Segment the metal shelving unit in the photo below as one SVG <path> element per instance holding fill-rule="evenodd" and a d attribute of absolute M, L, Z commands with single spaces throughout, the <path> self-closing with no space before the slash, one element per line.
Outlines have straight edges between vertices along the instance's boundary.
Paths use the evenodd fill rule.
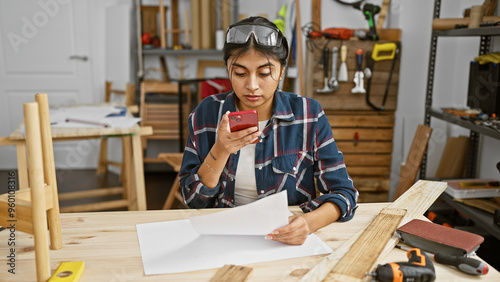
<path fill-rule="evenodd" d="M 482 228 L 495 237 L 500 240 L 500 227 L 493 224 L 493 218 L 492 214 L 464 204 L 454 201 L 450 195 L 443 193 L 440 197 L 445 203 L 454 208 L 459 210 L 466 215 L 478 226 Z"/>
<path fill-rule="evenodd" d="M 428 113 L 433 117 L 443 120 L 450 123 L 455 124 L 470 130 L 478 133 L 484 135 L 500 140 L 500 132 L 491 128 L 487 127 L 488 126 L 477 125 L 471 121 L 463 119 L 454 115 L 445 112 L 435 108 L 431 108 Z"/>
<path fill-rule="evenodd" d="M 500 36 L 500 27 L 482 27 L 478 28 L 470 28 L 433 31 L 431 39 L 429 61 L 425 108 L 425 117 L 424 124 L 430 127 L 431 118 L 435 118 L 470 130 L 468 154 L 467 157 L 466 178 L 475 178 L 477 173 L 477 161 L 480 136 L 485 135 L 500 140 L 500 132 L 492 128 L 482 125 L 478 125 L 473 122 L 445 112 L 432 106 L 433 94 L 433 90 L 437 45 L 439 37 L 480 37 L 479 55 L 488 53 L 490 49 L 490 42 L 491 36 Z M 452 197 L 444 192 L 440 197 L 447 205 L 459 210 L 464 214 L 474 221 L 476 225 L 482 228 L 498 239 L 500 239 L 500 227 L 493 225 L 493 215 L 473 207 L 460 203 L 454 201 Z M 420 173 L 420 179 L 426 179 L 427 153 L 423 157 Z M 435 0 L 433 18 L 439 18 L 441 6 L 441 0 Z"/>
<path fill-rule="evenodd" d="M 468 28 L 448 30 L 436 30 L 432 32 L 429 61 L 426 95 L 424 124 L 430 127 L 431 117 L 437 118 L 450 123 L 466 128 L 470 130 L 469 143 L 469 147 L 467 159 L 466 178 L 472 178 L 476 177 L 477 171 L 477 161 L 479 142 L 481 134 L 500 140 L 500 132 L 486 126 L 481 125 L 477 125 L 472 122 L 465 120 L 432 107 L 436 54 L 439 37 L 480 37 L 479 55 L 488 53 L 490 49 L 490 42 L 491 36 L 496 36 L 500 35 L 500 27 L 482 27 L 478 28 Z M 420 173 L 420 179 L 426 179 L 427 154 L 425 154 L 422 161 Z M 441 6 L 441 0 L 435 0 L 433 19 L 439 18 Z"/>

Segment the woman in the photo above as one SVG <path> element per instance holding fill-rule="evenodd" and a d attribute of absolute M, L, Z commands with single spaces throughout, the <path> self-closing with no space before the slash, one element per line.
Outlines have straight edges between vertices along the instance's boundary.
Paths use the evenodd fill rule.
<path fill-rule="evenodd" d="M 223 53 L 233 91 L 205 98 L 189 116 L 189 135 L 180 172 L 180 182 L 185 203 L 192 208 L 232 207 L 248 203 L 287 189 L 288 205 L 300 205 L 305 214 L 289 218 L 289 224 L 274 231 L 265 238 L 289 244 L 302 244 L 309 234 L 335 221 L 346 221 L 351 219 L 355 212 L 358 193 L 347 173 L 341 152 L 337 149 L 328 120 L 318 102 L 314 100 L 278 90 L 278 84 L 283 77 L 288 55 L 288 47 L 286 39 L 273 23 L 262 17 L 250 17 L 228 27 Z M 229 131 L 228 112 L 257 110 L 259 126 L 234 132 Z M 318 189 L 323 195 L 316 197 L 315 178 Z M 252 144 L 257 138 L 259 143 Z"/>

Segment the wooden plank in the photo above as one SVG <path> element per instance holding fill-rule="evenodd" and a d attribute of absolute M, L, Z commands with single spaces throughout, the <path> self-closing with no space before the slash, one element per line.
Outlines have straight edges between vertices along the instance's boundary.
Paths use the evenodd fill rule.
<path fill-rule="evenodd" d="M 192 30 L 191 35 L 192 49 L 200 49 L 201 44 L 200 42 L 201 38 L 200 29 L 201 29 L 200 22 L 200 5 L 199 0 L 191 0 L 191 28 Z"/>
<path fill-rule="evenodd" d="M 338 112 L 339 114 L 327 114 L 328 120 L 331 126 L 334 127 L 375 127 L 379 128 L 382 127 L 393 128 L 395 119 L 394 115 L 391 111 L 390 115 L 365 115 L 361 114 L 353 115 L 347 115 L 341 114 Z"/>
<path fill-rule="evenodd" d="M 393 147 L 392 141 L 377 141 L 369 142 L 371 141 L 365 142 L 361 141 L 356 144 L 352 141 L 348 141 L 336 140 L 337 148 L 345 154 L 348 153 L 392 153 L 392 145 Z"/>
<path fill-rule="evenodd" d="M 396 190 L 394 194 L 393 199 L 394 200 L 402 194 L 414 183 L 422 161 L 424 155 L 426 151 L 427 145 L 431 135 L 432 130 L 430 127 L 420 124 L 419 124 L 413 140 L 405 163 L 401 169 L 400 178 Z"/>
<path fill-rule="evenodd" d="M 332 94 L 330 95 L 325 95 L 321 96 L 317 95 L 313 97 L 322 105 L 323 109 L 334 110 L 373 110 L 366 102 L 365 95 L 353 95 L 355 94 L 343 95 Z M 385 111 L 395 111 L 397 106 L 397 100 L 395 96 L 388 96 L 385 106 Z M 370 99 L 373 104 L 378 105 L 382 105 L 383 99 L 381 95 L 371 95 Z"/>
<path fill-rule="evenodd" d="M 402 33 L 401 29 L 379 29 L 381 30 L 377 30 L 377 32 L 380 36 L 381 41 L 382 40 L 393 41 L 401 41 Z"/>
<path fill-rule="evenodd" d="M 500 209 L 500 204 L 488 198 L 481 199 L 481 198 L 460 199 L 455 198 L 454 201 L 462 203 L 485 211 L 489 213 L 494 214 L 496 209 Z"/>
<path fill-rule="evenodd" d="M 165 7 L 164 2 L 163 0 L 159 0 L 159 4 L 160 24 L 160 36 L 161 48 L 165 48 L 167 47 L 166 34 L 166 13 L 167 7 Z"/>
<path fill-rule="evenodd" d="M 211 27 L 210 19 L 210 15 L 211 1 L 209 0 L 202 0 L 200 4 L 200 13 L 201 37 L 200 48 L 203 49 L 210 49 L 211 37 L 215 36 L 214 35 L 210 33 L 210 25 Z"/>
<path fill-rule="evenodd" d="M 358 191 L 363 192 L 372 192 L 389 191 L 390 185 L 390 180 L 388 176 L 387 177 L 381 176 L 353 176 L 351 175 L 354 185 Z"/>
<path fill-rule="evenodd" d="M 171 166 L 173 167 L 174 171 L 178 172 L 180 170 L 181 162 L 182 164 L 183 153 L 160 153 L 158 156 L 158 158 L 162 159 L 163 161 L 167 163 Z"/>
<path fill-rule="evenodd" d="M 386 175 L 390 175 L 390 166 L 351 166 L 347 165 L 347 171 L 349 175 L 354 176 L 373 176 Z"/>
<path fill-rule="evenodd" d="M 231 0 L 221 0 L 221 29 L 225 32 L 231 23 Z"/>
<path fill-rule="evenodd" d="M 376 28 L 377 32 L 383 28 L 385 21 L 390 5 L 391 0 L 383 0 L 381 7 L 381 10 L 379 14 L 378 19 L 376 26 Z"/>
<path fill-rule="evenodd" d="M 131 180 L 130 185 L 135 189 L 130 189 L 129 200 L 129 210 L 147 210 L 145 187 L 144 174 L 143 155 L 141 143 L 141 136 L 135 135 L 129 138 L 131 139 L 132 160 L 130 168 L 131 172 Z"/>
<path fill-rule="evenodd" d="M 344 160 L 346 164 L 348 167 L 352 166 L 363 165 L 367 166 L 369 165 L 390 166 L 391 164 L 391 154 L 344 154 Z"/>
<path fill-rule="evenodd" d="M 429 181 L 420 180 L 394 202 L 386 208 L 402 209 L 406 209 L 407 213 L 401 222 L 400 226 L 422 215 L 435 201 L 446 188 L 447 184 L 443 182 Z M 364 231 L 365 229 L 361 230 L 338 248 L 335 252 L 325 257 L 316 265 L 309 270 L 299 281 L 323 281 L 337 263 L 347 252 Z M 399 240 L 396 235 L 393 235 L 385 246 L 380 257 L 387 255 L 392 250 Z"/>
<path fill-rule="evenodd" d="M 171 0 L 171 24 L 172 30 L 179 30 L 179 17 L 178 0 Z M 179 33 L 177 32 L 172 32 L 172 44 L 173 46 L 177 46 L 180 44 L 179 39 Z M 184 30 L 180 30 L 180 32 L 184 32 Z"/>
<path fill-rule="evenodd" d="M 298 93 L 305 93 L 305 82 L 303 61 L 302 40 L 302 32 L 301 28 L 302 26 L 301 22 L 300 9 L 300 2 L 299 0 L 295 0 L 295 6 L 296 22 L 295 24 L 297 28 L 295 30 L 295 36 L 297 44 L 296 45 L 296 63 L 298 70 L 298 75 L 297 79 L 299 80 L 299 88 L 300 92 Z"/>
<path fill-rule="evenodd" d="M 106 188 L 103 188 L 95 189 L 80 191 L 70 192 L 60 193 L 59 196 L 59 200 L 62 201 L 77 199 L 87 198 L 100 197 L 112 195 L 118 195 L 123 193 L 123 187 L 110 187 Z"/>
<path fill-rule="evenodd" d="M 375 203 L 388 202 L 389 196 L 389 195 L 388 191 L 373 191 L 375 192 L 369 191 L 363 191 L 365 192 L 361 192 L 358 199 L 358 203 Z"/>
<path fill-rule="evenodd" d="M 384 208 L 366 228 L 349 250 L 335 266 L 327 277 L 325 281 L 361 281 L 371 269 L 376 262 L 383 250 L 385 246 L 390 239 L 406 213 L 406 209 L 388 208 Z"/>
<path fill-rule="evenodd" d="M 311 19 L 312 19 L 313 28 L 315 29 L 322 30 L 322 21 L 321 17 L 322 5 L 322 1 L 320 0 L 312 0 L 311 7 L 312 15 Z"/>
<path fill-rule="evenodd" d="M 17 163 L 18 169 L 18 175 L 19 189 L 21 189 L 29 187 L 29 186 L 28 170 L 22 168 L 27 168 L 27 166 L 26 143 L 24 142 L 15 141 L 19 143 L 17 144 L 16 145 Z"/>
<path fill-rule="evenodd" d="M 122 199 L 118 200 L 108 201 L 102 202 L 98 202 L 87 204 L 75 205 L 64 207 L 65 206 L 60 207 L 60 211 L 64 213 L 74 212 L 95 211 L 110 210 L 119 208 L 128 207 L 129 203 L 130 202 L 126 199 Z"/>
<path fill-rule="evenodd" d="M 367 140 L 391 141 L 393 137 L 393 128 L 387 129 L 385 128 L 383 129 L 359 128 L 332 128 L 333 135 L 336 140 L 354 140 L 356 133 L 359 137 L 358 141 Z"/>
<path fill-rule="evenodd" d="M 229 265 L 225 265 L 217 271 L 215 275 L 210 281 L 213 282 L 240 282 L 247 281 L 247 280 L 253 271 L 253 268 L 243 266 Z"/>
<path fill-rule="evenodd" d="M 142 4 L 140 8 L 142 19 L 142 32 L 145 33 L 149 33 L 153 36 L 158 36 L 157 25 L 157 17 L 159 9 L 158 5 L 154 6 L 142 6 Z"/>

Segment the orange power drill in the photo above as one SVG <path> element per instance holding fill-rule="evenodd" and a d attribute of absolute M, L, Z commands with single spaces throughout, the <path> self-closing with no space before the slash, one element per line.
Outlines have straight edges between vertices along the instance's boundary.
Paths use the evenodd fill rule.
<path fill-rule="evenodd" d="M 377 266 L 376 271 L 366 274 L 372 276 L 377 280 L 383 282 L 388 282 L 392 281 L 397 282 L 431 282 L 435 280 L 435 271 L 434 266 L 430 258 L 418 248 L 413 248 L 407 252 L 408 262 L 401 262 L 389 263 Z"/>

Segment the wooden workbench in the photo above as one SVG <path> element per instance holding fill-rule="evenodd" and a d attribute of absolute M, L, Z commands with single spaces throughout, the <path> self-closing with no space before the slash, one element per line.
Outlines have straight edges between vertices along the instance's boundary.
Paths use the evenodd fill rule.
<path fill-rule="evenodd" d="M 152 127 L 142 127 L 137 124 L 129 128 L 52 128 L 52 136 L 54 142 L 61 141 L 65 141 L 91 139 L 114 136 L 123 138 L 124 154 L 123 159 L 125 164 L 124 167 L 125 171 L 124 175 L 126 178 L 122 187 L 117 187 L 120 189 L 108 188 L 110 192 L 103 192 L 105 189 L 86 191 L 83 193 L 85 197 L 89 197 L 95 192 L 95 196 L 99 196 L 105 193 L 109 194 L 124 193 L 128 197 L 125 199 L 85 205 L 80 207 L 75 207 L 71 210 L 82 211 L 110 209 L 114 209 L 120 207 L 128 207 L 129 210 L 147 210 L 146 200 L 141 136 L 146 135 L 152 135 Z M 25 143 L 16 143 L 18 166 L 18 180 L 19 188 L 25 188 L 29 186 L 28 181 L 26 157 Z M 8 138 L 12 141 L 24 141 L 25 137 L 19 126 Z M 81 192 L 71 192 L 59 194 L 60 201 L 68 199 L 81 198 Z"/>
<path fill-rule="evenodd" d="M 79 213 L 61 214 L 61 221 L 63 241 L 63 248 L 59 250 L 50 250 L 51 268 L 53 273 L 61 261 L 85 261 L 85 270 L 80 281 L 208 281 L 216 274 L 216 269 L 174 274 L 144 276 L 143 268 L 135 224 L 184 219 L 197 215 L 221 211 L 217 209 L 207 209 L 205 210 L 175 210 L 120 212 Z M 7 273 L 8 266 L 6 257 L 9 253 L 9 248 L 6 243 L 10 234 L 7 229 L 0 233 L 0 276 L 2 281 L 35 281 L 35 266 L 32 236 L 21 232 L 16 233 L 16 274 Z M 291 259 L 247 265 L 255 269 L 250 276 L 249 281 L 297 281 L 322 259 L 323 255 Z M 336 222 L 319 230 L 315 233 L 331 247 L 334 251 L 346 241 L 372 221 L 382 208 L 387 207 L 389 203 L 368 203 L 359 205 L 355 216 L 351 221 L 343 223 Z M 464 274 L 451 267 L 435 264 L 437 281 L 458 281 L 463 280 L 500 281 L 500 273 L 491 267 L 489 273 L 485 276 L 472 276 Z M 407 261 L 406 252 L 394 248 L 380 263 L 396 261 Z M 303 213 L 298 207 L 290 207 L 290 211 L 295 214 Z M 171 244 L 176 242 L 165 242 L 165 244 Z"/>

